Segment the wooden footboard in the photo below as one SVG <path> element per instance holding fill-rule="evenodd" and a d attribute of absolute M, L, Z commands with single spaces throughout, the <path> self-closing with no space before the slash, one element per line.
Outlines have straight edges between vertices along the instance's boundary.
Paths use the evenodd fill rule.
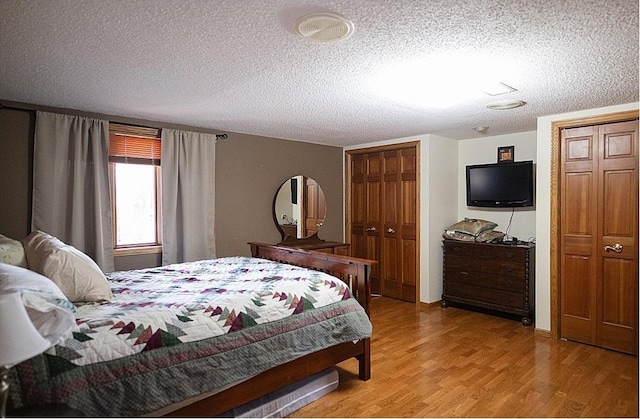
<path fill-rule="evenodd" d="M 359 379 L 369 380 L 371 373 L 370 339 L 366 338 L 355 343 L 347 342 L 299 358 L 284 365 L 269 370 L 235 386 L 169 413 L 170 416 L 215 416 L 315 374 L 353 357 L 359 361 Z M 353 293 L 369 315 L 370 292 L 369 275 L 374 261 L 350 257 L 296 249 L 258 243 L 250 243 L 252 256 L 310 268 L 328 273 L 340 278 L 349 285 Z"/>
<path fill-rule="evenodd" d="M 250 242 L 252 256 L 281 262 L 325 272 L 341 279 L 348 284 L 355 297 L 363 307 L 368 316 L 370 316 L 370 306 L 371 294 L 369 276 L 373 265 L 378 262 L 372 260 L 285 247 L 260 243 Z M 345 359 L 355 356 L 359 362 L 359 378 L 367 381 L 370 377 L 370 339 L 364 339 L 362 353 L 349 356 Z"/>
<path fill-rule="evenodd" d="M 341 279 L 349 285 L 355 296 L 369 315 L 369 310 L 371 294 L 369 277 L 372 266 L 376 261 L 352 257 L 298 249 L 266 244 L 250 242 L 252 256 L 308 268 L 328 273 Z"/>

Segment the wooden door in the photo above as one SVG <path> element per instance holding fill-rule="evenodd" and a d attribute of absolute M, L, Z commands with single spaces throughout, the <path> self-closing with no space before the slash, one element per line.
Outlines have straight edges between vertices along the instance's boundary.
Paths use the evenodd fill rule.
<path fill-rule="evenodd" d="M 364 258 L 366 253 L 365 246 L 366 201 L 365 184 L 366 180 L 365 165 L 365 154 L 351 155 L 349 173 L 350 181 L 349 185 L 350 189 L 350 208 L 348 208 L 350 217 L 349 222 L 351 252 L 353 256 Z"/>
<path fill-rule="evenodd" d="M 560 313 L 561 337 L 633 354 L 638 354 L 638 122 L 631 121 L 588 127 L 563 129 L 561 147 L 561 174 Z"/>
<path fill-rule="evenodd" d="M 305 226 L 305 237 L 308 237 L 318 233 L 319 228 L 323 223 L 326 216 L 326 203 L 323 191 L 315 180 L 304 176 L 304 188 Z"/>
<path fill-rule="evenodd" d="M 417 159 L 417 146 L 401 148 L 384 147 L 377 150 L 350 153 L 349 175 L 350 203 L 349 213 L 350 217 L 351 247 L 352 255 L 379 261 L 374 267 L 371 277 L 372 292 L 413 302 L 417 301 L 418 256 L 417 233 L 417 176 L 418 172 Z"/>
<path fill-rule="evenodd" d="M 598 325 L 597 346 L 638 354 L 638 167 L 638 125 L 637 120 L 623 123 L 604 125 L 600 127 L 599 172 L 599 191 L 598 214 L 601 221 L 598 227 L 598 272 L 602 272 L 602 296 L 599 295 L 597 318 Z"/>
<path fill-rule="evenodd" d="M 381 273 L 382 295 L 399 298 L 402 296 L 401 284 L 402 276 L 402 256 L 400 247 L 402 215 L 400 182 L 401 176 L 400 160 L 398 156 L 398 151 L 386 151 L 383 156 L 383 215 L 382 258 L 384 262 Z"/>
<path fill-rule="evenodd" d="M 381 220 L 380 216 L 381 194 L 381 162 L 380 153 L 374 152 L 353 155 L 351 159 L 351 179 L 350 188 L 351 206 L 350 210 L 351 250 L 353 256 L 380 261 L 381 235 Z M 376 294 L 381 294 L 380 263 L 373 265 L 370 276 L 371 286 L 371 293 Z"/>
<path fill-rule="evenodd" d="M 417 195 L 416 190 L 417 170 L 416 147 L 407 149 L 388 151 L 384 153 L 383 168 L 383 219 L 382 258 L 384 262 L 382 266 L 382 294 L 388 296 L 399 298 L 412 302 L 416 301 L 417 256 L 416 225 Z"/>
<path fill-rule="evenodd" d="M 418 272 L 418 247 L 417 234 L 418 222 L 417 218 L 418 210 L 418 171 L 417 148 L 413 148 L 401 150 L 400 157 L 401 176 L 399 180 L 401 194 L 400 195 L 401 204 L 400 207 L 402 212 L 401 219 L 400 234 L 401 238 L 400 247 L 402 266 L 402 275 L 401 279 L 402 289 L 402 293 L 401 298 L 412 302 L 416 302 L 418 287 L 417 288 Z"/>

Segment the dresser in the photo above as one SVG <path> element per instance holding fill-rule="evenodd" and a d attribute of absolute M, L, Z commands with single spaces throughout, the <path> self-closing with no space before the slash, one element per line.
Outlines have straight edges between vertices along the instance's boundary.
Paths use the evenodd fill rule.
<path fill-rule="evenodd" d="M 443 282 L 442 307 L 447 308 L 449 301 L 522 316 L 522 323 L 527 326 L 532 324 L 534 317 L 535 279 L 535 245 L 531 244 L 518 245 L 481 243 L 450 240 L 444 240 L 443 245 L 444 258 L 443 262 Z"/>
<path fill-rule="evenodd" d="M 279 244 L 285 246 L 300 249 L 317 251 L 334 254 L 346 256 L 350 256 L 350 244 L 342 242 L 322 241 L 323 242 L 307 243 L 302 242 L 297 244 L 293 243 Z"/>

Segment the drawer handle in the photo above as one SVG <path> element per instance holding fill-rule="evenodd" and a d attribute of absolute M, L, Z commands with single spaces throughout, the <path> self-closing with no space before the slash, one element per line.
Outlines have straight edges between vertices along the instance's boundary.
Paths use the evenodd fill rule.
<path fill-rule="evenodd" d="M 453 247 L 453 251 L 456 252 L 460 252 L 461 250 L 461 248 L 456 246 L 457 247 Z"/>
<path fill-rule="evenodd" d="M 375 232 L 376 230 L 376 228 L 374 227 L 370 227 L 365 230 L 368 232 Z"/>
<path fill-rule="evenodd" d="M 512 258 L 514 255 L 514 253 L 509 252 L 505 254 L 505 257 L 508 258 Z"/>
<path fill-rule="evenodd" d="M 392 228 L 390 227 L 387 229 L 387 233 L 390 234 L 395 234 L 395 230 Z"/>

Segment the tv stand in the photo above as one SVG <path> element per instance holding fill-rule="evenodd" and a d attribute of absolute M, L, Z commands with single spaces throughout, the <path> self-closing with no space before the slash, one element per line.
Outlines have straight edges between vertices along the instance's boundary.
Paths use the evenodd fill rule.
<path fill-rule="evenodd" d="M 444 240 L 443 289 L 441 306 L 445 308 L 452 302 L 459 303 L 522 316 L 523 325 L 528 326 L 532 324 L 534 317 L 535 279 L 535 244 L 497 244 Z"/>

